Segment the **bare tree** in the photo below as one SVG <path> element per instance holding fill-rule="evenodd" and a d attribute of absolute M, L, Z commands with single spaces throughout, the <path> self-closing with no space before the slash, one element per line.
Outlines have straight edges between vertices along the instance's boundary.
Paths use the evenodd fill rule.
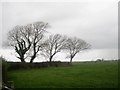
<path fill-rule="evenodd" d="M 48 24 L 46 24 L 42 22 L 37 22 L 33 24 L 33 27 L 34 31 L 32 37 L 32 53 L 30 61 L 30 63 L 32 63 L 34 59 L 35 59 L 37 55 L 41 48 L 42 49 L 44 45 L 44 43 L 42 41 L 42 40 L 44 36 L 44 32 L 46 32 L 46 30 L 44 29 L 46 29 Z"/>
<path fill-rule="evenodd" d="M 73 38 L 68 38 L 67 41 L 65 48 L 69 53 L 68 52 L 67 58 L 70 58 L 70 62 L 72 62 L 73 59 L 78 52 L 79 54 L 79 52 L 90 48 L 90 44 L 87 43 L 83 40 L 75 37 Z"/>
<path fill-rule="evenodd" d="M 28 31 L 24 33 L 23 34 L 24 28 L 23 26 L 16 26 L 16 28 L 15 26 L 11 32 L 10 30 L 8 34 L 9 44 L 14 47 L 15 50 L 18 55 L 17 58 L 18 58 L 22 61 L 20 62 L 25 62 L 25 56 L 26 52 L 30 49 L 31 45 L 31 42 L 29 40 L 30 34 L 29 36 L 30 31 Z"/>
<path fill-rule="evenodd" d="M 63 36 L 59 34 L 54 34 L 56 35 L 50 35 L 46 41 L 45 42 L 46 44 L 42 51 L 41 55 L 42 55 L 47 58 L 49 58 L 49 62 L 51 62 L 54 56 L 64 48 L 66 40 L 66 36 Z"/>
<path fill-rule="evenodd" d="M 43 35 L 45 31 L 46 27 L 47 29 L 47 24 L 43 22 L 35 22 L 37 23 L 27 25 L 25 26 L 17 26 L 12 29 L 14 30 L 9 31 L 8 36 L 9 41 L 9 45 L 13 46 L 15 50 L 18 55 L 17 58 L 18 58 L 22 61 L 20 62 L 25 62 L 25 60 L 28 56 L 27 57 L 27 53 L 30 52 L 30 55 L 28 55 L 32 58 L 30 58 L 30 63 L 32 63 L 34 59 L 35 59 L 38 52 L 39 52 L 41 45 L 42 47 L 41 40 L 42 40 L 44 35 Z"/>

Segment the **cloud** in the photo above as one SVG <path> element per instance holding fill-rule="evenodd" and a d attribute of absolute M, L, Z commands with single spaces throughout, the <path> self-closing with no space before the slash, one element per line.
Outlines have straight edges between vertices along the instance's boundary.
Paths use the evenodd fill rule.
<path fill-rule="evenodd" d="M 85 1 L 81 2 L 38 2 L 31 3 L 27 2 L 16 3 L 14 2 L 7 2 L 2 3 L 2 27 L 2 37 L 4 38 L 3 41 L 5 40 L 7 32 L 17 25 L 24 25 L 38 21 L 41 21 L 48 22 L 51 26 L 52 27 L 47 30 L 52 33 L 56 33 L 65 34 L 69 36 L 76 36 L 83 39 L 91 44 L 93 49 L 117 49 L 118 45 L 118 18 L 117 3 L 116 1 L 104 0 L 106 1 L 94 2 L 89 2 Z M 94 1 L 96 0 L 92 0 Z M 0 43 L 1 45 L 1 41 Z"/>
<path fill-rule="evenodd" d="M 44 2 L 39 3 L 3 3 L 3 36 L 5 36 L 7 32 L 17 25 L 23 25 L 37 21 L 42 21 L 40 20 L 47 22 L 51 25 L 51 29 L 49 29 L 49 32 L 54 33 L 60 33 L 74 36 L 78 36 L 80 38 L 84 39 L 89 42 L 95 47 L 93 48 L 116 48 L 117 46 L 117 37 L 118 39 L 117 32 L 118 34 L 117 29 L 117 5 L 115 6 L 114 4 L 110 3 L 105 3 L 101 2 L 97 3 L 84 2 L 80 3 L 71 3 L 59 2 L 61 3 L 55 2 L 50 3 L 46 2 Z"/>

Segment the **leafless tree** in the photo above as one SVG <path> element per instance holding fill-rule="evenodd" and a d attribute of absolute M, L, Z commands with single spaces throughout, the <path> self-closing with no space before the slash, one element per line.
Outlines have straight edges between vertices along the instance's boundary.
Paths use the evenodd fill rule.
<path fill-rule="evenodd" d="M 63 36 L 59 34 L 54 34 L 56 35 L 50 35 L 46 41 L 45 42 L 46 44 L 42 51 L 41 55 L 42 55 L 50 60 L 48 61 L 51 62 L 52 62 L 53 57 L 64 48 L 66 41 L 66 36 Z"/>
<path fill-rule="evenodd" d="M 91 45 L 84 41 L 84 40 L 74 37 L 72 38 L 68 38 L 67 41 L 65 48 L 67 51 L 68 52 L 69 52 L 67 56 L 67 58 L 70 58 L 70 62 L 72 62 L 73 59 L 78 52 L 79 54 L 79 52 L 90 48 Z"/>
<path fill-rule="evenodd" d="M 25 39 L 30 37 L 30 35 L 28 33 L 31 31 L 27 32 L 26 31 L 23 35 L 23 32 L 20 31 L 24 31 L 24 27 L 22 26 L 17 26 L 12 29 L 14 30 L 9 31 L 8 35 L 9 43 L 12 47 L 13 46 L 17 54 L 18 54 L 17 58 L 18 58 L 22 61 L 20 62 L 25 62 L 25 56 L 26 52 L 30 49 L 31 45 L 31 41 L 30 43 L 29 39 Z M 28 36 L 25 35 L 28 34 Z"/>
<path fill-rule="evenodd" d="M 10 45 L 14 47 L 15 50 L 18 55 L 17 58 L 18 58 L 22 61 L 20 62 L 25 62 L 25 60 L 28 56 L 27 57 L 27 53 L 29 53 L 30 59 L 30 63 L 32 63 L 35 58 L 36 58 L 37 54 L 42 46 L 43 45 L 41 41 L 43 38 L 45 30 L 46 32 L 45 28 L 46 29 L 48 24 L 43 22 L 36 22 L 36 23 L 25 25 L 27 26 L 17 26 L 12 29 L 14 30 L 9 31 L 8 35 L 9 43 Z"/>
<path fill-rule="evenodd" d="M 46 24 L 42 22 L 37 22 L 33 24 L 34 32 L 33 31 L 32 42 L 32 51 L 33 51 L 31 56 L 30 63 L 32 63 L 35 58 L 36 58 L 37 54 L 40 50 L 41 49 L 43 48 L 44 44 L 42 41 L 42 40 L 44 36 L 44 32 L 46 32 L 45 28 L 46 29 L 47 28 L 47 24 Z"/>

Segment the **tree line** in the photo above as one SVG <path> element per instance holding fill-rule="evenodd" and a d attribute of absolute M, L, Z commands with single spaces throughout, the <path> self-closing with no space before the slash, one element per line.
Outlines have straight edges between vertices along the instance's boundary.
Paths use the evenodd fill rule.
<path fill-rule="evenodd" d="M 47 33 L 47 29 L 49 28 L 49 24 L 44 22 L 37 22 L 23 26 L 18 25 L 13 28 L 13 29 L 8 32 L 8 44 L 13 47 L 14 47 L 14 49 L 17 54 L 17 56 L 16 57 L 21 60 L 21 62 L 25 63 L 27 58 L 28 59 L 30 60 L 30 63 L 33 63 L 34 59 L 39 55 L 45 56 L 44 57 L 49 59 L 49 63 L 50 61 L 51 63 L 53 58 L 57 53 L 65 51 L 67 55 L 66 57 L 70 59 L 70 61 L 71 63 L 76 54 L 83 50 L 89 49 L 91 45 L 89 44 L 85 41 L 79 38 L 75 37 L 67 37 L 66 35 L 54 34 L 53 34 L 46 36 L 45 33 Z"/>

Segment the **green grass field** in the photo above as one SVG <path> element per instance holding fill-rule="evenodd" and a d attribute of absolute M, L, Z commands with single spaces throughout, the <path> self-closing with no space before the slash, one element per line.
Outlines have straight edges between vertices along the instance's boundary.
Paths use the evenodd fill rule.
<path fill-rule="evenodd" d="M 9 71 L 8 73 L 9 77 L 9 81 L 10 80 L 14 81 L 15 88 L 113 88 L 118 87 L 118 66 L 117 61 L 113 61 L 109 62 L 96 62 L 98 63 L 93 62 L 79 63 L 75 63 L 71 66 L 65 67 L 52 67 L 36 69 L 24 70 Z"/>

